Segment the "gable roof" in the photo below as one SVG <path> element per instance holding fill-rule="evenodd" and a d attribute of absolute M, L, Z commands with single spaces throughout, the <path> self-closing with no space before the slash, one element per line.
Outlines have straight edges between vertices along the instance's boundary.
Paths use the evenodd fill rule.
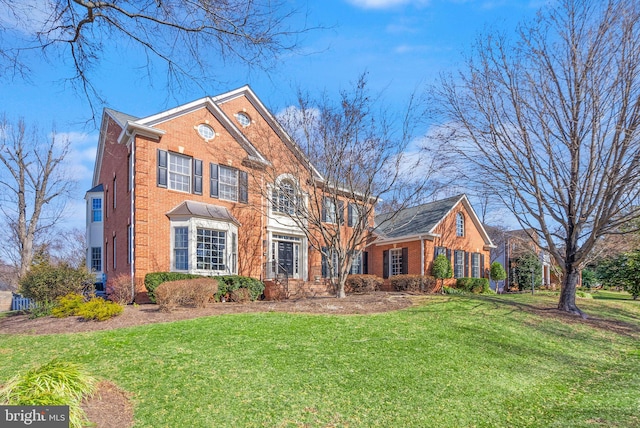
<path fill-rule="evenodd" d="M 375 222 L 379 236 L 377 242 L 382 243 L 387 241 L 408 240 L 429 236 L 436 237 L 435 229 L 458 204 L 462 203 L 482 237 L 486 246 L 493 247 L 493 243 L 469 202 L 465 194 L 455 196 L 390 213 L 376 215 Z"/>
<path fill-rule="evenodd" d="M 192 216 L 232 222 L 237 225 L 240 225 L 239 221 L 231 214 L 227 208 L 221 206 L 188 200 L 181 203 L 165 214 L 169 217 L 178 216 Z"/>

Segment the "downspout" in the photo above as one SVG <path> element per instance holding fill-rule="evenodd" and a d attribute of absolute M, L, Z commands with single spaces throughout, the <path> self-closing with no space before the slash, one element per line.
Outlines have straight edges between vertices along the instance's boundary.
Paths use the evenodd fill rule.
<path fill-rule="evenodd" d="M 131 185 L 130 193 L 131 197 L 130 210 L 131 227 L 130 246 L 131 258 L 130 269 L 131 279 L 132 303 L 136 302 L 135 301 L 135 246 L 135 206 L 134 208 L 135 200 L 134 194 L 135 192 L 135 136 L 133 136 L 131 140 L 131 168 L 130 187 Z"/>
<path fill-rule="evenodd" d="M 421 275 L 425 275 L 425 251 L 424 238 L 422 237 L 420 237 L 421 249 Z"/>

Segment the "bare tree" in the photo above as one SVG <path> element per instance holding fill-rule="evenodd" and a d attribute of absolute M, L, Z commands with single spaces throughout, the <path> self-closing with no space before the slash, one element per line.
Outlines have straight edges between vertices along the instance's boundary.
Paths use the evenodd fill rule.
<path fill-rule="evenodd" d="M 18 267 L 18 277 L 24 276 L 33 261 L 35 244 L 39 238 L 48 239 L 45 233 L 54 227 L 62 215 L 65 202 L 74 183 L 65 173 L 63 162 L 69 151 L 69 142 L 56 139 L 55 132 L 44 138 L 35 128 L 28 130 L 23 119 L 12 125 L 4 116 L 0 122 L 0 211 L 8 231 L 8 238 L 2 249 L 7 257 Z"/>
<path fill-rule="evenodd" d="M 433 163 L 408 150 L 422 119 L 419 103 L 412 97 L 404 116 L 395 119 L 381 108 L 384 104 L 381 99 L 371 97 L 367 90 L 366 76 L 362 76 L 351 91 L 342 92 L 338 100 L 333 102 L 327 95 L 315 101 L 300 93 L 298 106 L 281 117 L 283 126 L 294 139 L 301 150 L 292 150 L 290 159 L 281 159 L 281 165 L 288 165 L 290 176 L 295 178 L 297 184 L 287 180 L 281 180 L 283 171 L 274 168 L 266 170 L 266 181 L 270 183 L 266 196 L 278 214 L 286 216 L 305 234 L 311 247 L 321 255 L 323 269 L 339 298 L 345 297 L 345 283 L 355 257 L 370 240 L 378 225 L 374 224 L 375 206 L 384 198 L 398 210 L 427 197 L 425 187 L 434 175 Z M 429 190 L 434 192 L 438 189 L 433 186 Z"/>
<path fill-rule="evenodd" d="M 453 144 L 456 159 L 463 160 L 468 179 L 489 186 L 515 214 L 523 228 L 532 229 L 562 269 L 563 279 L 558 309 L 585 316 L 575 304 L 575 292 L 581 269 L 600 237 L 619 230 L 619 226 L 640 214 L 633 201 L 637 201 L 640 190 L 640 39 L 639 1 L 562 0 L 554 6 L 542 10 L 534 21 L 521 25 L 514 43 L 499 33 L 480 38 L 466 66 L 456 79 L 445 76 L 436 91 L 442 107 L 442 139 Z"/>
<path fill-rule="evenodd" d="M 0 0 L 0 74 L 9 77 L 29 78 L 31 62 L 38 62 L 43 56 L 59 66 L 71 66 L 70 82 L 85 95 L 93 107 L 92 100 L 101 98 L 92 73 L 107 50 L 125 46 L 140 50 L 148 72 L 160 65 L 166 70 L 168 82 L 178 84 L 186 79 L 195 84 L 213 79 L 223 63 L 240 63 L 246 66 L 268 69 L 275 65 L 281 54 L 297 49 L 299 35 L 311 29 L 291 27 L 298 14 L 287 1 L 253 0 L 146 0 L 98 1 L 80 0 L 26 1 Z"/>

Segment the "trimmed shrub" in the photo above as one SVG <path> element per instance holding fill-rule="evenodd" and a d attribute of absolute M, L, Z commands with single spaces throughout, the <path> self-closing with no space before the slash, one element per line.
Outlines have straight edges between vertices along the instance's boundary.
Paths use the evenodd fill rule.
<path fill-rule="evenodd" d="M 469 292 L 476 294 L 481 294 L 488 293 L 490 289 L 489 280 L 486 278 L 472 278 L 466 277 L 464 278 L 458 278 L 456 282 L 456 288 L 464 291 Z"/>
<path fill-rule="evenodd" d="M 231 292 L 240 288 L 245 288 L 249 291 L 250 299 L 251 301 L 255 301 L 263 294 L 265 286 L 263 282 L 254 278 L 236 275 L 227 275 L 223 276 L 214 277 L 218 280 L 218 290 L 215 296 L 215 301 L 221 301 L 222 297 L 231 298 Z"/>
<path fill-rule="evenodd" d="M 418 292 L 434 292 L 436 287 L 436 280 L 433 276 L 413 275 L 395 275 L 390 278 L 391 285 L 395 291 Z"/>
<path fill-rule="evenodd" d="M 203 307 L 213 298 L 218 289 L 218 283 L 216 279 L 209 277 L 198 277 L 198 278 L 164 282 L 160 286 L 155 289 L 155 297 L 161 311 L 170 311 L 179 305 Z"/>
<path fill-rule="evenodd" d="M 239 288 L 237 289 L 232 291 L 229 295 L 229 301 L 232 302 L 246 303 L 246 302 L 250 301 L 251 296 L 249 290 L 246 288 Z"/>
<path fill-rule="evenodd" d="M 60 297 L 56 300 L 57 304 L 51 311 L 51 315 L 58 318 L 62 318 L 76 315 L 80 307 L 85 303 L 85 297 L 79 294 L 69 294 L 65 296 Z"/>
<path fill-rule="evenodd" d="M 593 298 L 592 294 L 584 291 L 576 291 L 576 297 L 581 298 L 589 299 L 593 299 Z"/>
<path fill-rule="evenodd" d="M 20 293 L 24 296 L 32 299 L 39 303 L 44 302 L 53 302 L 56 298 L 64 296 L 72 293 L 77 294 L 82 294 L 84 290 L 93 284 L 95 277 L 83 267 L 77 269 L 65 264 L 54 266 L 47 262 L 44 262 L 32 267 L 26 275 L 20 281 Z"/>
<path fill-rule="evenodd" d="M 379 277 L 374 275 L 356 274 L 352 274 L 347 277 L 345 285 L 345 293 L 369 293 L 377 291 L 382 287 L 384 280 Z"/>
<path fill-rule="evenodd" d="M 42 366 L 17 375 L 10 379 L 0 391 L 0 404 L 7 405 L 36 405 L 40 406 L 69 405 L 70 414 L 69 427 L 74 428 L 86 427 L 88 422 L 85 414 L 80 405 L 82 399 L 92 395 L 96 388 L 96 380 L 74 363 L 58 360 L 54 360 Z"/>
<path fill-rule="evenodd" d="M 133 292 L 131 282 L 131 278 L 129 275 L 119 274 L 109 281 L 107 285 L 106 291 L 108 299 L 122 305 L 127 305 L 133 301 Z"/>
<path fill-rule="evenodd" d="M 150 273 L 146 275 L 144 280 L 145 286 L 148 292 L 148 297 L 152 303 L 156 303 L 155 290 L 163 283 L 170 281 L 174 281 L 186 279 L 201 278 L 203 277 L 199 275 L 181 273 L 175 272 L 156 272 L 154 273 Z"/>
<path fill-rule="evenodd" d="M 124 309 L 123 305 L 96 297 L 92 297 L 89 301 L 82 304 L 76 311 L 76 315 L 88 320 L 104 321 L 109 319 L 122 313 Z"/>

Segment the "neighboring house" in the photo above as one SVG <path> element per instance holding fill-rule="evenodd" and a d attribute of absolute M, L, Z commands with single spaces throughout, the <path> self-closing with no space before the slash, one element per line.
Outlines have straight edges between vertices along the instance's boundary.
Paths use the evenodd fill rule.
<path fill-rule="evenodd" d="M 402 210 L 393 214 L 380 214 L 376 216 L 377 231 L 375 241 L 367 248 L 368 256 L 368 273 L 377 275 L 386 279 L 394 275 L 406 274 L 431 275 L 433 261 L 437 255 L 444 254 L 452 264 L 454 278 L 444 282 L 449 285 L 455 284 L 455 278 L 466 277 L 487 277 L 487 270 L 489 266 L 489 252 L 494 246 L 465 195 L 459 195 L 453 197 Z"/>
<path fill-rule="evenodd" d="M 308 163 L 300 150 L 248 86 L 213 97 L 207 97 L 141 119 L 106 108 L 103 114 L 92 189 L 87 192 L 87 266 L 99 275 L 104 273 L 108 285 L 115 278 L 123 275 L 130 278 L 139 301 L 145 298 L 144 277 L 149 272 L 170 271 L 209 275 L 240 274 L 269 281 L 285 271 L 287 278 L 305 285 L 312 292 L 327 292 L 325 282 L 317 279 L 324 273 L 321 252 L 313 247 L 303 232 L 288 215 L 297 203 L 304 203 L 311 183 L 322 183 L 322 176 Z M 344 218 L 346 206 L 323 206 L 333 219 Z M 314 171 L 313 180 L 296 177 L 296 171 Z"/>
<path fill-rule="evenodd" d="M 526 254 L 532 254 L 536 256 L 540 262 L 542 267 L 542 285 L 547 287 L 560 282 L 554 271 L 549 253 L 541 248 L 536 238 L 532 238 L 534 231 L 528 231 L 524 229 L 507 231 L 487 226 L 487 230 L 496 244 L 496 246 L 491 252 L 491 262 L 499 261 L 505 269 L 508 277 L 501 283 L 514 285 L 514 272 L 518 258 Z M 492 283 L 490 287 L 495 288 L 495 284 Z"/>

